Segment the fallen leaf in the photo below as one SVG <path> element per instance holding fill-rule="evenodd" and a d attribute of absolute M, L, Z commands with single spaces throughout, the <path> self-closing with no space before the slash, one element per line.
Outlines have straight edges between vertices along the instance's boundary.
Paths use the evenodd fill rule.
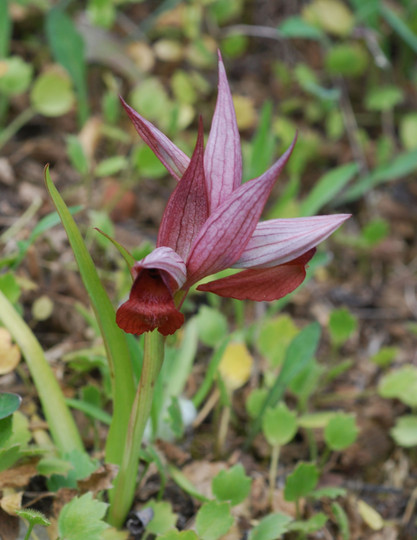
<path fill-rule="evenodd" d="M 85 479 L 78 481 L 78 485 L 81 491 L 84 492 L 90 491 L 94 494 L 100 491 L 111 489 L 113 486 L 113 481 L 116 476 L 119 468 L 115 465 L 109 464 L 105 464 L 95 471 L 89 476 Z"/>
<path fill-rule="evenodd" d="M 232 391 L 236 390 L 245 384 L 249 379 L 253 363 L 253 359 L 245 344 L 238 342 L 231 343 L 226 347 L 219 365 L 219 371 L 227 387 Z"/>
<path fill-rule="evenodd" d="M 8 515 L 14 516 L 16 511 L 21 509 L 22 495 L 24 494 L 21 492 L 13 492 L 3 496 L 0 500 L 0 506 Z"/>
<path fill-rule="evenodd" d="M 0 489 L 9 488 L 21 488 L 26 486 L 31 478 L 38 475 L 38 472 L 36 466 L 40 458 L 35 458 L 29 462 L 8 469 L 0 472 Z"/>
<path fill-rule="evenodd" d="M 359 513 L 365 523 L 373 530 L 377 531 L 381 530 L 384 526 L 384 521 L 381 515 L 373 508 L 364 501 L 360 499 L 357 504 Z"/>
<path fill-rule="evenodd" d="M 12 340 L 11 335 L 8 330 L 4 328 L 0 328 L 0 376 L 12 372 L 16 368 L 20 361 L 21 356 L 19 348 L 16 344 L 12 344 Z"/>

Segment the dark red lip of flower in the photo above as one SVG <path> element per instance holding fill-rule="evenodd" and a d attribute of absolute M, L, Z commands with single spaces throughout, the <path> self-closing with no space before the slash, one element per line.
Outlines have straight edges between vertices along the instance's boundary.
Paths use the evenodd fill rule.
<path fill-rule="evenodd" d="M 280 173 L 290 156 L 295 143 L 295 138 L 289 149 L 261 176 L 242 184 L 242 159 L 239 134 L 233 102 L 223 63 L 219 53 L 219 82 L 217 103 L 205 150 L 202 124 L 200 119 L 197 142 L 191 159 L 161 132 L 122 100 L 123 105 L 139 134 L 178 182 L 166 206 L 159 231 L 156 250 L 132 267 L 134 281 L 129 298 L 117 311 L 116 323 L 128 333 L 139 334 L 157 329 L 163 335 L 173 334 L 183 323 L 184 318 L 175 305 L 175 299 L 183 298 L 191 286 L 205 277 L 231 267 L 241 269 L 239 273 L 198 286 L 198 290 L 212 292 L 221 296 L 259 301 L 271 301 L 289 294 L 303 282 L 307 263 L 313 255 L 315 247 L 332 233 L 350 216 L 345 214 L 259 221 L 266 201 Z"/>
<path fill-rule="evenodd" d="M 145 332 L 152 331 L 158 328 L 159 332 L 165 336 L 173 334 L 181 327 L 184 322 L 184 316 L 176 307 L 174 303 L 172 290 L 169 283 L 170 279 L 169 275 L 164 270 L 154 269 L 142 268 L 135 279 L 130 294 L 129 299 L 118 308 L 116 316 L 116 322 L 120 328 L 129 333 L 139 335 Z"/>

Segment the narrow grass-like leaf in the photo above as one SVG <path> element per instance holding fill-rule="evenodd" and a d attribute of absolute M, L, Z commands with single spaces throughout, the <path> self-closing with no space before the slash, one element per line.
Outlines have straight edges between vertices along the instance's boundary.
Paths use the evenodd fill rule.
<path fill-rule="evenodd" d="M 100 408 L 87 402 L 76 399 L 71 398 L 67 398 L 66 401 L 67 405 L 70 407 L 81 411 L 87 415 L 105 424 L 110 425 L 112 417 L 107 413 Z"/>
<path fill-rule="evenodd" d="M 60 452 L 68 452 L 75 449 L 83 451 L 83 445 L 78 430 L 65 402 L 64 397 L 56 379 L 39 343 L 32 332 L 1 291 L 0 292 L 0 321 L 9 331 L 20 348 L 23 354 L 36 387 L 53 440 Z"/>
<path fill-rule="evenodd" d="M 85 286 L 101 331 L 109 362 L 113 394 L 113 419 L 107 440 L 106 451 L 106 461 L 120 465 L 127 431 L 127 427 L 134 396 L 134 389 L 132 367 L 129 352 L 125 335 L 115 322 L 115 311 L 102 285 L 93 261 L 87 250 L 83 240 L 75 222 L 64 202 L 51 180 L 48 168 L 45 168 L 45 180 L 47 189 L 54 203 L 67 234 Z"/>
<path fill-rule="evenodd" d="M 89 111 L 87 96 L 87 86 L 86 65 L 83 39 L 77 30 L 71 18 L 64 13 L 60 8 L 52 8 L 48 13 L 46 20 L 46 30 L 49 43 L 53 54 L 56 61 L 60 63 L 69 73 L 73 81 L 77 92 L 78 112 L 79 121 L 82 125 L 88 117 Z"/>
<path fill-rule="evenodd" d="M 95 228 L 96 230 L 113 244 L 125 260 L 130 270 L 132 268 L 135 263 L 135 259 L 127 249 L 114 239 L 106 233 L 100 229 L 96 227 Z"/>
<path fill-rule="evenodd" d="M 338 195 L 345 186 L 354 176 L 358 170 L 358 165 L 355 163 L 349 163 L 336 168 L 328 172 L 321 177 L 309 194 L 304 200 L 301 205 L 301 215 L 306 216 L 314 215 L 326 204 L 333 200 L 336 195 Z"/>
<path fill-rule="evenodd" d="M 400 154 L 388 164 L 384 164 L 377 168 L 371 173 L 359 179 L 342 197 L 338 198 L 337 203 L 342 203 L 354 201 L 368 192 L 377 185 L 396 180 L 415 172 L 417 169 L 417 150 L 411 151 Z"/>
<path fill-rule="evenodd" d="M 321 326 L 316 322 L 309 325 L 299 332 L 288 347 L 284 361 L 280 372 L 274 383 L 270 389 L 261 409 L 251 428 L 246 442 L 245 447 L 249 446 L 261 428 L 262 424 L 262 420 L 265 410 L 269 407 L 274 407 L 281 399 L 286 389 L 293 379 L 311 360 L 314 356 L 318 346 L 321 333 Z"/>
<path fill-rule="evenodd" d="M 382 16 L 388 24 L 409 46 L 417 54 L 417 36 L 405 22 L 397 15 L 395 11 L 390 8 L 386 3 L 382 2 L 379 5 L 379 9 Z"/>

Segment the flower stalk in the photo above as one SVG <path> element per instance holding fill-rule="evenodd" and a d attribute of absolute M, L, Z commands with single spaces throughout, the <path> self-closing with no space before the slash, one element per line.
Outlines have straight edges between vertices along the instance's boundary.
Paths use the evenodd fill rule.
<path fill-rule="evenodd" d="M 108 520 L 110 524 L 116 527 L 121 527 L 131 506 L 135 492 L 140 450 L 145 428 L 150 414 L 155 386 L 164 359 L 164 337 L 157 331 L 145 333 L 143 366 L 129 421 L 123 456 L 118 475 L 114 483 L 114 487 L 110 494 L 111 501 Z"/>

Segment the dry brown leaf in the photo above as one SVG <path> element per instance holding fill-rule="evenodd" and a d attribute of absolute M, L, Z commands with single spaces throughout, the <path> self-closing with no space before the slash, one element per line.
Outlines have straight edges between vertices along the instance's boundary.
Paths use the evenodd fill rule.
<path fill-rule="evenodd" d="M 78 481 L 78 485 L 81 491 L 85 492 L 90 491 L 95 494 L 100 491 L 111 489 L 113 486 L 112 481 L 116 476 L 119 468 L 115 465 L 109 464 L 105 464 L 95 471 L 88 477 L 85 479 Z"/>
<path fill-rule="evenodd" d="M 28 483 L 30 479 L 38 474 L 36 466 L 40 458 L 33 458 L 30 462 L 10 468 L 1 472 L 0 473 L 0 488 L 2 489 L 7 487 L 12 488 L 20 488 L 25 487 Z"/>
<path fill-rule="evenodd" d="M 4 328 L 0 328 L 0 375 L 3 375 L 9 373 L 15 369 L 19 363 L 21 356 L 20 351 L 17 345 L 12 344 L 12 340 L 11 335 L 8 330 Z"/>
<path fill-rule="evenodd" d="M 0 506 L 8 515 L 14 516 L 16 511 L 21 509 L 22 495 L 24 494 L 21 492 L 12 492 L 4 494 L 0 501 Z"/>
<path fill-rule="evenodd" d="M 199 493 L 209 498 L 213 497 L 211 486 L 212 480 L 220 471 L 228 468 L 225 462 L 219 462 L 213 463 L 206 461 L 194 461 L 194 462 L 186 466 L 182 470 L 182 472 L 187 479 L 195 486 Z"/>

